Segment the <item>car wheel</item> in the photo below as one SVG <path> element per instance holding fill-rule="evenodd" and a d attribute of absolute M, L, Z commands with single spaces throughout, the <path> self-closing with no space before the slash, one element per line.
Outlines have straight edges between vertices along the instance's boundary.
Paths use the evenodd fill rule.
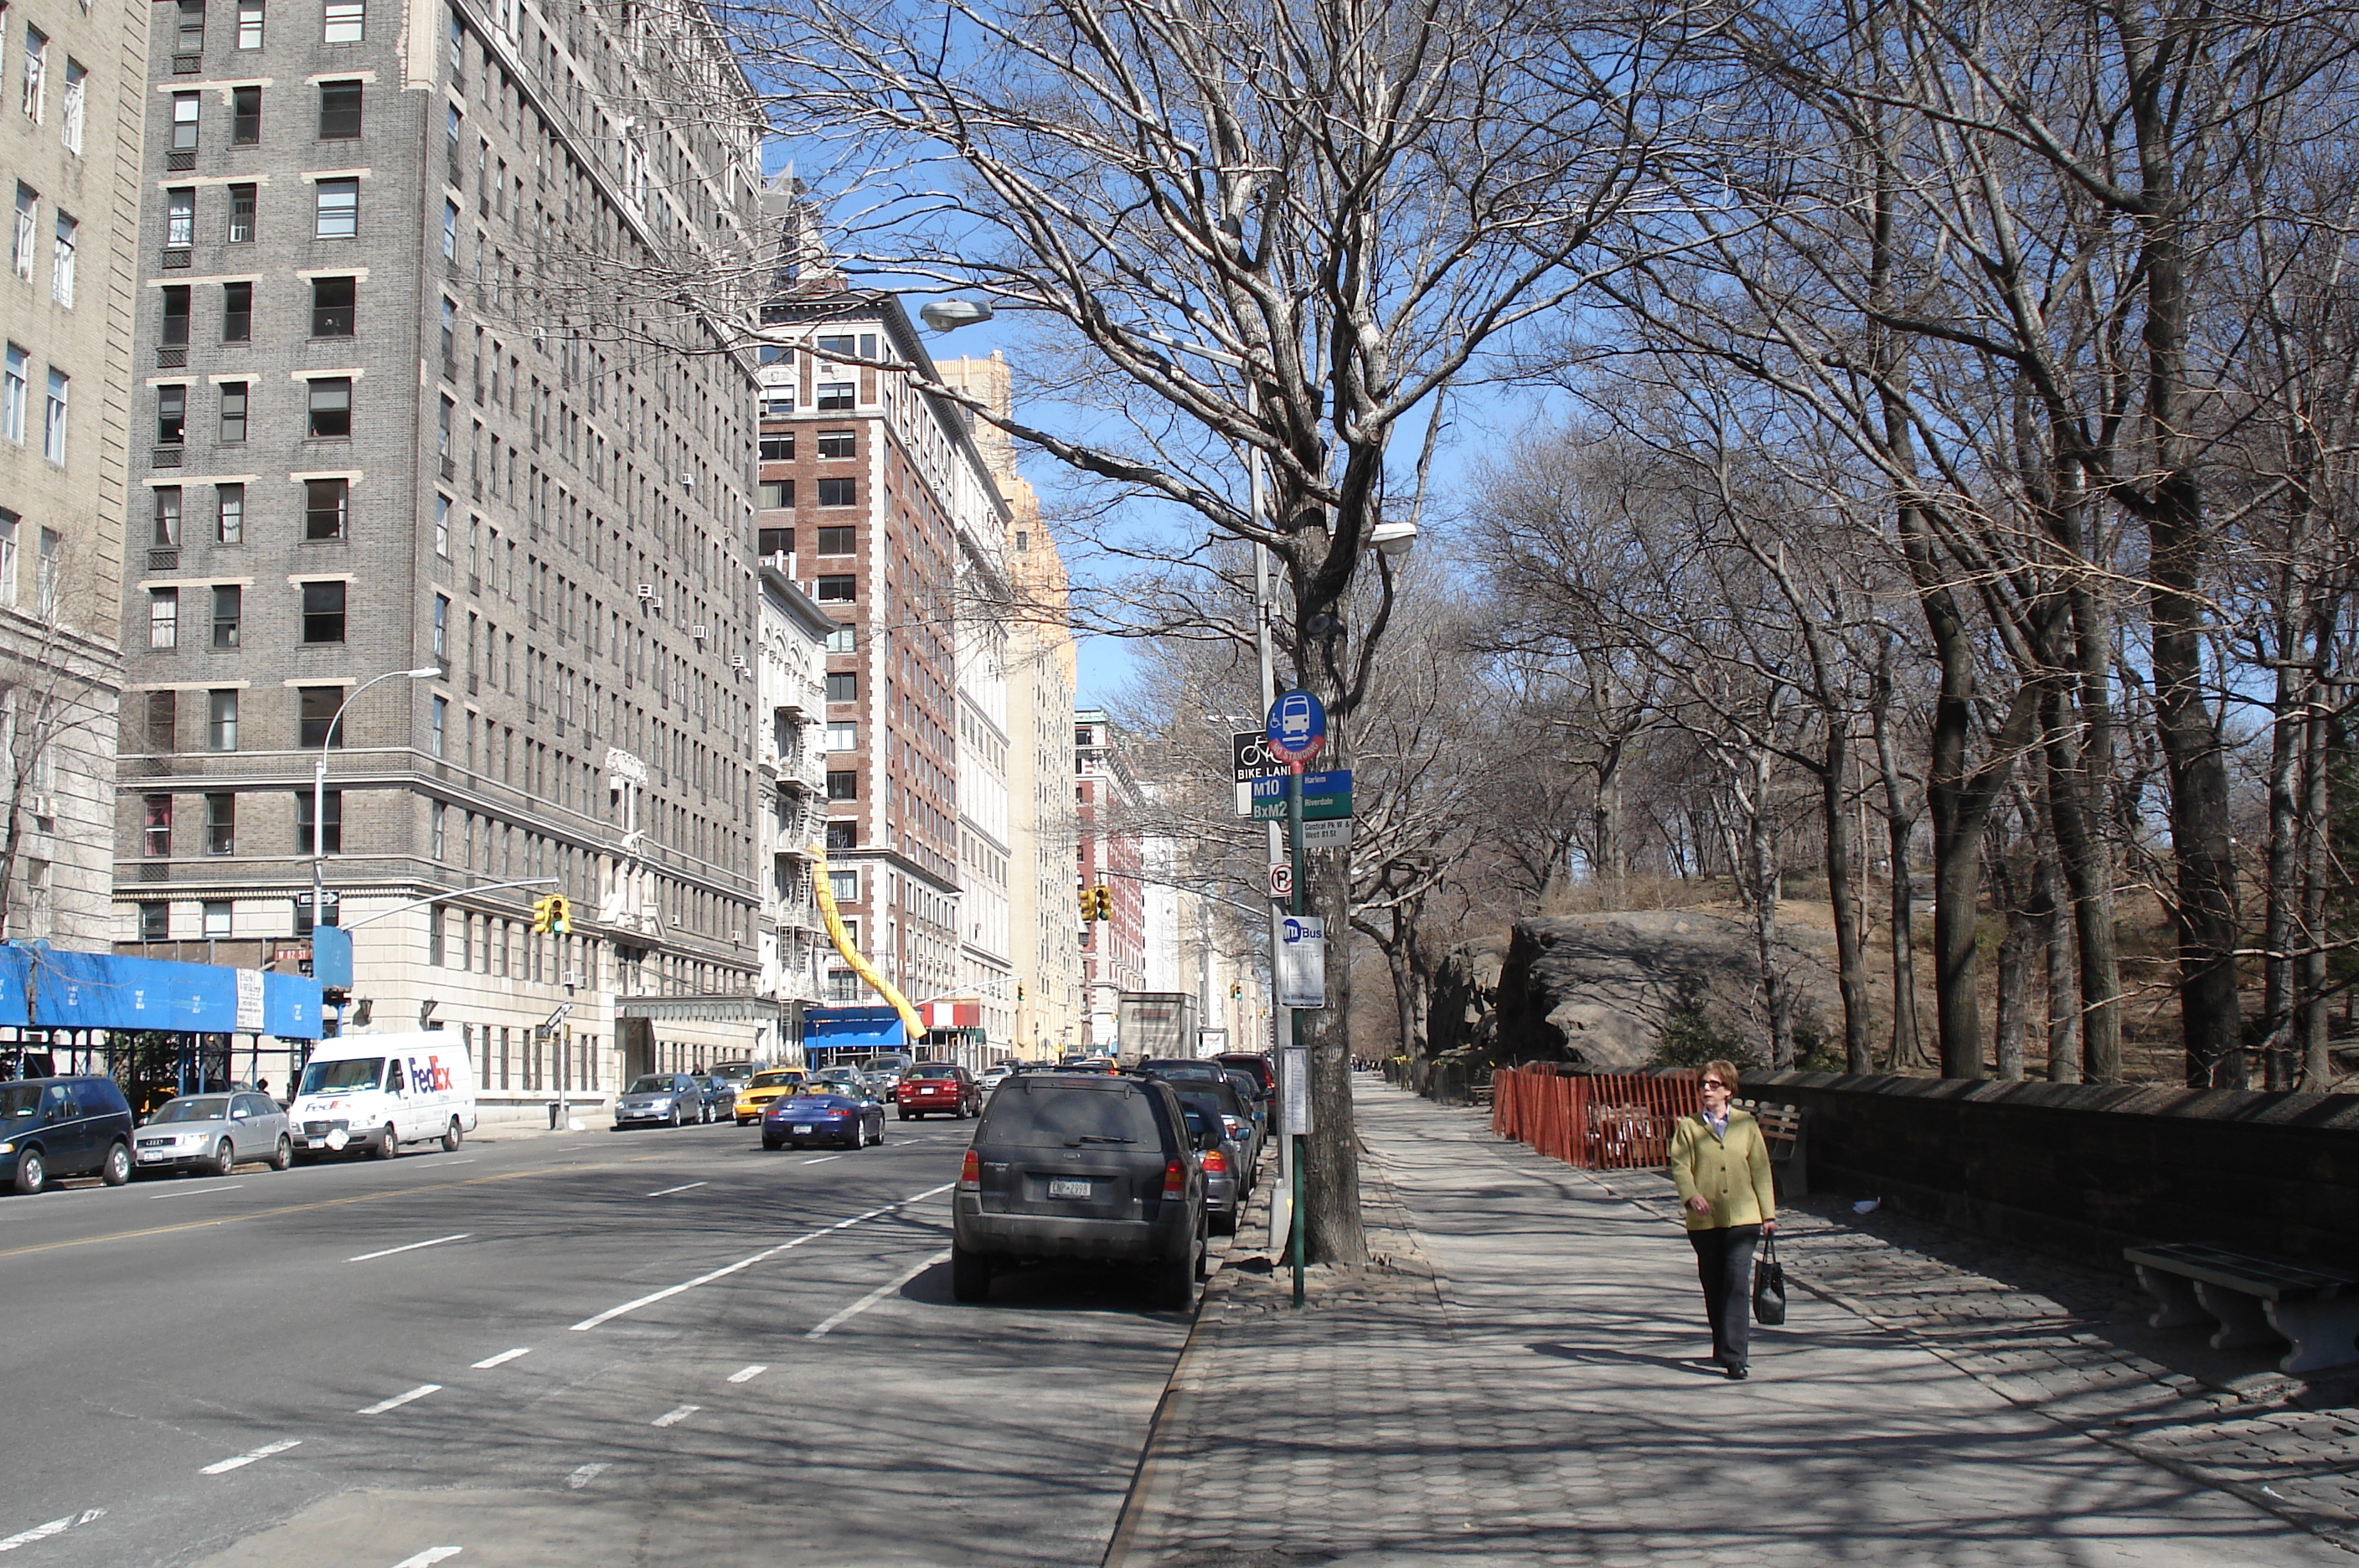
<path fill-rule="evenodd" d="M 951 1289 L 954 1301 L 967 1304 L 982 1303 L 988 1299 L 994 1274 L 987 1256 L 954 1245 L 951 1256 Z"/>
<path fill-rule="evenodd" d="M 397 1137 L 394 1126 L 387 1123 L 381 1130 L 379 1143 L 375 1152 L 377 1159 L 389 1160 L 396 1158 L 398 1151 Z"/>
<path fill-rule="evenodd" d="M 462 1130 L 458 1118 L 453 1117 L 441 1138 L 441 1148 L 446 1153 L 458 1151 L 462 1140 Z"/>
<path fill-rule="evenodd" d="M 905 1120 L 912 1119 L 910 1113 L 906 1110 L 896 1109 L 897 1119 Z"/>
<path fill-rule="evenodd" d="M 1212 1235 L 1227 1236 L 1234 1236 L 1237 1233 L 1237 1221 L 1234 1212 L 1208 1216 L 1208 1229 Z"/>
<path fill-rule="evenodd" d="M 120 1186 L 127 1182 L 132 1173 L 132 1165 L 129 1149 L 122 1141 L 113 1143 L 102 1169 L 102 1178 L 106 1185 Z"/>
<path fill-rule="evenodd" d="M 1179 1255 L 1148 1266 L 1148 1295 L 1154 1305 L 1160 1310 L 1185 1312 L 1192 1311 L 1196 1303 L 1198 1244 L 1192 1236 L 1188 1247 Z"/>
<path fill-rule="evenodd" d="M 290 1138 L 283 1133 L 278 1139 L 270 1161 L 273 1170 L 282 1171 L 288 1170 L 292 1166 L 295 1159 Z"/>
<path fill-rule="evenodd" d="M 40 1150 L 25 1150 L 18 1157 L 14 1184 L 16 1192 L 24 1195 L 35 1195 L 44 1191 L 48 1184 L 45 1162 Z"/>
<path fill-rule="evenodd" d="M 671 1110 L 669 1119 L 669 1126 L 676 1129 L 683 1126 L 683 1119 L 676 1102 Z"/>
<path fill-rule="evenodd" d="M 213 1175 L 225 1177 L 231 1174 L 237 1161 L 234 1146 L 229 1139 L 223 1138 L 215 1150 L 212 1171 Z"/>
<path fill-rule="evenodd" d="M 762 1144 L 763 1149 L 767 1151 L 777 1151 L 782 1146 L 781 1141 L 765 1138 Z"/>

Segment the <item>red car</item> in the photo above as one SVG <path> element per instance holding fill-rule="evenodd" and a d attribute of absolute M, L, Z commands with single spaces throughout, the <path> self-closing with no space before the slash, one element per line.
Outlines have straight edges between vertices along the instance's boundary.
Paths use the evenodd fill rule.
<path fill-rule="evenodd" d="M 983 1096 L 979 1083 L 964 1067 L 950 1063 L 921 1063 L 906 1071 L 895 1090 L 898 1119 L 906 1119 L 942 1113 L 959 1118 L 980 1115 Z"/>

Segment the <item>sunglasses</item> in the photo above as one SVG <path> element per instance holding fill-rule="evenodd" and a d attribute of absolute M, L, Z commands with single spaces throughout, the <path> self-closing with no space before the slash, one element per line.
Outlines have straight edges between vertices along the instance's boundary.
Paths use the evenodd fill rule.
<path fill-rule="evenodd" d="M 1724 1082 L 1716 1078 L 1705 1078 L 1701 1081 L 1700 1086 L 1706 1087 L 1729 1087 Z"/>

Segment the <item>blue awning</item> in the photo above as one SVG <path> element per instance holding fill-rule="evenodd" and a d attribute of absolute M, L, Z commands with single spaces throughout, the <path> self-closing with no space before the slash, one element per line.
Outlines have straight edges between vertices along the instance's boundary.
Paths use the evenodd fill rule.
<path fill-rule="evenodd" d="M 55 949 L 38 943 L 0 946 L 0 1023 L 39 1028 L 138 1029 L 189 1033 L 256 1032 L 313 1040 L 321 1037 L 321 987 L 318 980 L 212 965 Z"/>
<path fill-rule="evenodd" d="M 814 1007 L 805 1009 L 803 1040 L 806 1049 L 833 1050 L 851 1049 L 893 1050 L 907 1046 L 907 1030 L 897 1010 L 889 1007 Z"/>

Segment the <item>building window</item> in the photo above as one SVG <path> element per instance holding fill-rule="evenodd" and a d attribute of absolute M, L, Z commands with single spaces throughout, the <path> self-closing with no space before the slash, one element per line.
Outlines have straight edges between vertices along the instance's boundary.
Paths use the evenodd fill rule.
<path fill-rule="evenodd" d="M 260 143 L 262 89 L 257 84 L 233 88 L 233 146 L 255 146 Z"/>
<path fill-rule="evenodd" d="M 336 539 L 347 537 L 349 503 L 349 482 L 343 479 L 313 479 L 306 481 L 305 539 Z"/>
<path fill-rule="evenodd" d="M 231 793 L 210 793 L 205 796 L 206 820 L 206 853 L 214 855 L 231 855 L 235 854 L 235 795 Z"/>
<path fill-rule="evenodd" d="M 151 546 L 161 549 L 174 548 L 180 544 L 183 493 L 180 486 L 158 486 L 154 492 L 154 510 Z"/>
<path fill-rule="evenodd" d="M 824 651 L 830 654 L 849 654 L 857 650 L 857 627 L 850 625 L 840 625 L 827 635 Z"/>
<path fill-rule="evenodd" d="M 857 724 L 850 721 L 835 721 L 828 723 L 826 730 L 826 748 L 831 752 L 857 750 Z"/>
<path fill-rule="evenodd" d="M 20 516 L 13 511 L 0 506 L 0 604 L 14 606 L 17 602 L 17 561 Z"/>
<path fill-rule="evenodd" d="M 773 393 L 763 396 L 759 411 L 762 419 L 779 419 L 792 417 L 796 410 L 796 400 L 792 393 Z"/>
<path fill-rule="evenodd" d="M 1027 552 L 1029 549 L 1029 533 L 1026 530 L 1016 530 L 1014 535 L 1015 548 L 1017 552 Z"/>
<path fill-rule="evenodd" d="M 855 902 L 860 898 L 858 869 L 830 869 L 831 894 L 839 904 Z"/>
<path fill-rule="evenodd" d="M 858 694 L 858 674 L 851 671 L 830 671 L 825 677 L 826 699 L 830 703 L 856 702 Z"/>
<path fill-rule="evenodd" d="M 445 859 L 447 853 L 447 805 L 440 801 L 433 801 L 429 809 L 429 848 L 431 857 L 439 861 Z"/>
<path fill-rule="evenodd" d="M 347 583 L 342 581 L 316 581 L 302 583 L 302 641 L 307 644 L 339 643 L 345 641 Z"/>
<path fill-rule="evenodd" d="M 169 921 L 169 904 L 162 900 L 155 900 L 138 905 L 139 940 L 144 942 L 159 942 L 168 940 Z"/>
<path fill-rule="evenodd" d="M 40 530 L 37 568 L 37 610 L 46 615 L 57 610 L 62 566 L 63 538 L 57 530 L 45 528 Z"/>
<path fill-rule="evenodd" d="M 340 687 L 299 687 L 299 746 L 304 749 L 341 746 L 342 732 L 334 722 L 343 702 L 343 689 Z"/>
<path fill-rule="evenodd" d="M 84 130 L 87 99 L 87 70 L 79 62 L 70 58 L 67 66 L 61 116 L 62 141 L 68 151 L 78 156 L 83 151 Z"/>
<path fill-rule="evenodd" d="M 364 10 L 363 0 L 326 0 L 323 11 L 323 42 L 332 44 L 362 42 L 364 35 Z"/>
<path fill-rule="evenodd" d="M 226 240 L 233 244 L 251 243 L 255 239 L 256 205 L 258 187 L 251 182 L 228 185 L 229 201 Z"/>
<path fill-rule="evenodd" d="M 229 484 L 216 486 L 216 542 L 227 545 L 242 544 L 245 486 L 242 484 Z"/>
<path fill-rule="evenodd" d="M 158 400 L 157 442 L 160 445 L 181 445 L 185 440 L 188 387 L 184 385 L 166 385 L 157 388 Z"/>
<path fill-rule="evenodd" d="M 206 940 L 226 940 L 232 936 L 233 902 L 225 900 L 207 900 L 202 903 L 202 934 Z"/>
<path fill-rule="evenodd" d="M 347 377 L 325 377 L 308 381 L 309 397 L 307 435 L 311 439 L 347 439 L 352 435 L 353 422 L 352 380 Z"/>
<path fill-rule="evenodd" d="M 795 531 L 791 528 L 764 528 L 757 530 L 757 552 L 763 556 L 791 555 L 795 548 Z"/>
<path fill-rule="evenodd" d="M 827 773 L 827 798 L 831 800 L 852 800 L 858 799 L 858 773 L 854 770 L 832 770 Z"/>
<path fill-rule="evenodd" d="M 219 648 L 234 648 L 240 646 L 242 614 L 242 586 L 223 584 L 212 587 L 212 647 Z"/>
<path fill-rule="evenodd" d="M 248 383 L 224 383 L 220 385 L 220 442 L 234 443 L 245 441 L 247 432 Z"/>
<path fill-rule="evenodd" d="M 759 459 L 764 462 L 779 462 L 791 461 L 794 456 L 794 438 L 791 433 L 765 434 L 759 438 Z"/>
<path fill-rule="evenodd" d="M 52 297 L 60 305 L 71 309 L 74 303 L 78 222 L 61 212 L 57 218 L 54 233 Z"/>
<path fill-rule="evenodd" d="M 447 756 L 448 699 L 438 695 L 432 698 L 430 713 L 429 749 L 432 756 L 441 757 Z"/>
<path fill-rule="evenodd" d="M 48 461 L 61 465 L 66 463 L 68 449 L 68 427 L 71 379 L 64 372 L 52 368 L 48 373 L 45 409 L 43 452 Z"/>
<path fill-rule="evenodd" d="M 815 583 L 815 599 L 823 602 L 851 602 L 856 598 L 855 585 L 857 581 L 853 575 L 824 575 L 817 578 Z"/>
<path fill-rule="evenodd" d="M 171 188 L 167 191 L 167 201 L 165 245 L 171 249 L 186 249 L 193 245 L 196 195 L 194 188 Z"/>
<path fill-rule="evenodd" d="M 264 44 L 265 0 L 239 0 L 237 10 L 237 39 L 235 47 L 240 50 L 259 49 Z"/>
<path fill-rule="evenodd" d="M 455 202 L 446 198 L 444 204 L 441 235 L 441 252 L 446 259 L 455 259 L 460 210 Z"/>
<path fill-rule="evenodd" d="M 825 847 L 830 852 L 847 851 L 856 848 L 857 824 L 850 822 L 831 822 L 826 824 Z"/>
<path fill-rule="evenodd" d="M 436 555 L 446 560 L 450 555 L 450 529 L 449 521 L 451 505 L 447 497 L 437 495 L 434 539 Z"/>
<path fill-rule="evenodd" d="M 192 152 L 199 148 L 201 94 L 194 93 L 179 93 L 171 95 L 171 122 L 168 147 L 173 151 Z"/>
<path fill-rule="evenodd" d="M 819 384 L 816 388 L 817 397 L 816 405 L 817 411 L 850 411 L 855 407 L 853 385 L 849 382 Z"/>
<path fill-rule="evenodd" d="M 318 854 L 341 854 L 342 790 L 330 789 L 322 792 Z M 313 794 L 310 789 L 295 791 L 297 825 L 295 853 L 306 855 L 313 854 Z"/>
<path fill-rule="evenodd" d="M 817 435 L 817 456 L 822 459 L 849 459 L 856 456 L 856 434 L 850 430 L 823 430 Z"/>
<path fill-rule="evenodd" d="M 169 689 L 147 692 L 146 712 L 147 747 L 150 752 L 168 753 L 177 751 L 177 693 Z"/>
<path fill-rule="evenodd" d="M 835 556 L 849 555 L 855 553 L 855 528 L 849 527 L 821 527 L 817 531 L 817 552 L 822 556 Z"/>
<path fill-rule="evenodd" d="M 831 969 L 828 975 L 829 1001 L 832 1003 L 855 1003 L 862 999 L 862 984 L 856 973 L 849 970 Z"/>
<path fill-rule="evenodd" d="M 315 278 L 312 283 L 313 296 L 310 332 L 314 338 L 347 337 L 353 335 L 356 306 L 356 278 L 350 277 Z"/>
<path fill-rule="evenodd" d="M 448 596 L 438 593 L 434 595 L 431 634 L 432 651 L 438 659 L 448 658 L 448 626 L 451 605 Z"/>
<path fill-rule="evenodd" d="M 791 479 L 760 481 L 758 487 L 757 506 L 766 509 L 791 508 L 795 504 L 795 482 Z"/>
<path fill-rule="evenodd" d="M 21 445 L 25 439 L 26 408 L 28 399 L 29 356 L 27 351 L 13 343 L 5 346 L 5 370 L 0 372 L 0 436 Z"/>
<path fill-rule="evenodd" d="M 445 961 L 444 909 L 438 905 L 429 908 L 429 962 L 430 965 L 442 966 Z"/>
<path fill-rule="evenodd" d="M 356 178 L 320 180 L 315 185 L 315 237 L 334 239 L 357 237 L 357 203 L 359 182 Z"/>
<path fill-rule="evenodd" d="M 238 724 L 239 693 L 235 689 L 214 690 L 208 693 L 208 748 L 217 752 L 234 752 L 238 746 Z"/>
<path fill-rule="evenodd" d="M 173 797 L 168 794 L 150 794 L 143 797 L 143 823 L 141 838 L 141 854 L 147 857 L 168 857 L 172 851 L 172 810 Z"/>
<path fill-rule="evenodd" d="M 818 481 L 818 502 L 821 507 L 850 506 L 857 505 L 857 480 L 850 478 L 822 478 Z"/>
<path fill-rule="evenodd" d="M 34 272 L 38 223 L 38 195 L 29 187 L 20 182 L 16 187 L 14 224 L 11 246 L 11 263 L 15 277 L 30 281 Z"/>
<path fill-rule="evenodd" d="M 222 337 L 223 343 L 250 342 L 252 335 L 252 310 L 254 284 L 249 281 L 225 283 L 223 287 L 223 312 Z"/>
<path fill-rule="evenodd" d="M 192 291 L 189 286 L 166 286 L 162 291 L 162 312 L 160 343 L 166 346 L 182 346 L 190 343 Z"/>
<path fill-rule="evenodd" d="M 179 595 L 177 588 L 154 588 L 149 590 L 149 647 L 155 649 L 170 649 L 177 647 L 177 631 Z"/>
<path fill-rule="evenodd" d="M 205 0 L 179 0 L 175 51 L 183 54 L 196 54 L 201 51 L 205 20 Z"/>

